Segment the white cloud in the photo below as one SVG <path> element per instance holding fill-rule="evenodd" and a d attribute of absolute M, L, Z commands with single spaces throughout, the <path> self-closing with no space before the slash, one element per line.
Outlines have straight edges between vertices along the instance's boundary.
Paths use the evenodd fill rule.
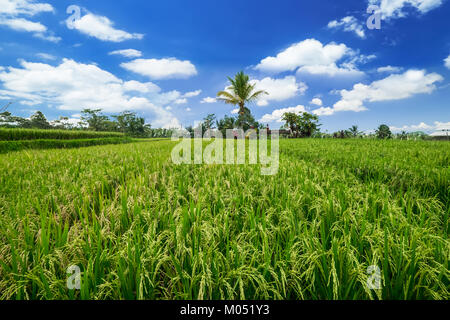
<path fill-rule="evenodd" d="M 0 25 L 3 25 L 8 27 L 16 31 L 35 32 L 44 32 L 48 30 L 45 26 L 38 22 L 34 22 L 27 20 L 23 18 L 15 18 L 13 19 L 4 19 L 0 20 Z"/>
<path fill-rule="evenodd" d="M 425 14 L 431 10 L 436 8 L 443 4 L 443 0 L 369 0 L 369 5 L 377 5 L 380 7 L 380 11 L 384 19 L 407 17 L 407 14 L 404 10 L 404 8 L 411 7 L 416 8 L 421 14 Z"/>
<path fill-rule="evenodd" d="M 445 123 L 437 121 L 433 124 L 435 124 L 435 128 L 433 129 L 438 130 L 450 130 L 450 122 Z"/>
<path fill-rule="evenodd" d="M 306 84 L 302 82 L 298 82 L 294 76 L 286 76 L 285 78 L 275 79 L 268 77 L 261 80 L 251 80 L 252 85 L 256 83 L 255 90 L 262 90 L 266 91 L 269 95 L 264 95 L 258 100 L 257 105 L 260 106 L 266 106 L 272 101 L 283 101 L 305 93 L 308 88 Z"/>
<path fill-rule="evenodd" d="M 192 110 L 192 109 L 188 107 L 188 108 L 185 109 L 186 112 L 191 112 Z"/>
<path fill-rule="evenodd" d="M 87 125 L 82 123 L 84 122 L 78 117 L 76 118 L 72 117 L 67 119 L 56 121 L 50 121 L 50 125 L 55 126 L 62 124 L 67 126 L 68 125 L 74 127 L 82 127 Z"/>
<path fill-rule="evenodd" d="M 21 15 L 25 15 L 32 16 L 44 12 L 54 12 L 53 8 L 50 4 L 44 3 L 37 3 L 33 0 L 0 0 L 0 14 L 5 14 L 13 16 Z"/>
<path fill-rule="evenodd" d="M 155 84 L 151 82 L 148 82 L 144 83 L 133 80 L 125 82 L 124 83 L 124 89 L 127 91 L 131 92 L 133 91 L 143 93 L 157 93 L 161 91 L 161 89 Z"/>
<path fill-rule="evenodd" d="M 409 126 L 406 125 L 402 127 L 398 127 L 392 126 L 390 128 L 393 132 L 406 131 L 418 131 L 422 130 L 425 131 L 429 131 L 433 129 L 433 127 L 423 122 L 421 122 L 421 123 L 417 125 L 413 125 Z"/>
<path fill-rule="evenodd" d="M 183 95 L 183 97 L 188 98 L 190 98 L 198 96 L 202 93 L 202 90 L 195 90 L 197 91 L 187 92 L 187 93 Z"/>
<path fill-rule="evenodd" d="M 235 115 L 239 114 L 240 109 L 238 108 L 236 108 L 232 110 L 231 113 L 231 114 Z"/>
<path fill-rule="evenodd" d="M 432 125 L 429 125 L 423 122 L 417 125 L 405 125 L 401 127 L 399 127 L 391 126 L 390 129 L 394 132 L 399 132 L 404 131 L 408 132 L 415 131 L 426 131 L 430 132 L 433 131 L 437 131 L 450 130 L 450 122 L 445 123 L 437 121 Z"/>
<path fill-rule="evenodd" d="M 38 56 L 36 57 L 46 60 L 55 60 L 58 59 L 54 56 L 50 54 L 44 53 L 39 53 L 35 55 Z"/>
<path fill-rule="evenodd" d="M 0 81 L 4 87 L 0 89 L 0 95 L 7 95 L 19 100 L 21 104 L 33 106 L 44 103 L 62 110 L 80 111 L 85 108 L 100 108 L 107 112 L 115 113 L 127 110 L 141 111 L 146 114 L 151 114 L 152 124 L 156 127 L 179 127 L 179 122 L 173 114 L 163 108 L 183 96 L 179 91 L 161 92 L 160 88 L 152 83 L 141 83 L 137 81 L 129 81 L 125 82 L 107 71 L 103 70 L 96 65 L 79 63 L 73 60 L 63 59 L 62 63 L 56 66 L 40 63 L 21 61 L 21 68 L 8 67 L 0 73 Z"/>
<path fill-rule="evenodd" d="M 363 39 L 366 37 L 363 24 L 356 19 L 356 18 L 352 16 L 348 16 L 343 18 L 339 21 L 336 20 L 329 22 L 328 27 L 330 29 L 336 28 L 337 29 L 342 29 L 345 31 L 349 32 L 353 32 L 359 37 Z"/>
<path fill-rule="evenodd" d="M 189 101 L 185 98 L 181 98 L 174 101 L 174 103 L 178 105 L 183 104 L 185 104 Z"/>
<path fill-rule="evenodd" d="M 355 52 L 344 44 L 331 43 L 324 46 L 320 41 L 313 39 L 308 39 L 292 45 L 288 48 L 281 52 L 275 57 L 268 57 L 262 60 L 254 69 L 266 72 L 278 73 L 288 71 L 293 71 L 297 70 L 298 73 L 308 73 L 317 75 L 340 76 L 361 76 L 363 73 L 357 69 L 354 64 L 355 58 Z M 352 58 L 350 62 L 338 64 L 344 58 Z"/>
<path fill-rule="evenodd" d="M 184 78 L 188 78 L 197 75 L 197 71 L 194 65 L 189 61 L 181 61 L 175 58 L 169 58 L 165 59 L 138 59 L 128 62 L 120 64 L 125 69 L 150 78 L 159 80 L 163 79 Z"/>
<path fill-rule="evenodd" d="M 114 28 L 114 23 L 106 17 L 97 15 L 90 13 L 88 13 L 81 18 L 74 21 L 67 21 L 66 24 L 69 28 L 75 29 L 82 33 L 87 35 L 98 39 L 103 41 L 118 42 L 122 42 L 127 40 L 136 39 L 141 39 L 145 36 L 142 34 L 134 33 L 132 34 L 125 31 Z"/>
<path fill-rule="evenodd" d="M 343 63 L 339 68 L 336 64 L 317 66 L 305 66 L 301 68 L 296 72 L 300 73 L 308 73 L 314 75 L 324 75 L 332 77 L 338 76 L 359 77 L 363 76 L 364 73 L 348 63 L 345 67 Z"/>
<path fill-rule="evenodd" d="M 60 38 L 55 36 L 51 33 L 47 33 L 47 27 L 41 23 L 29 20 L 28 18 L 36 15 L 40 13 L 50 12 L 54 12 L 52 5 L 45 3 L 38 3 L 33 0 L 0 0 L 0 25 L 4 26 L 16 31 L 23 32 L 30 32 L 34 34 L 34 36 L 48 41 L 57 42 L 61 40 Z"/>
<path fill-rule="evenodd" d="M 328 116 L 333 115 L 335 111 L 334 112 L 333 108 L 327 107 L 321 107 L 321 108 L 313 110 L 312 113 L 318 116 Z"/>
<path fill-rule="evenodd" d="M 309 103 L 311 104 L 319 106 L 322 106 L 323 104 L 322 100 L 319 98 L 315 98 Z"/>
<path fill-rule="evenodd" d="M 109 55 L 120 55 L 129 58 L 137 58 L 142 56 L 142 52 L 134 49 L 126 49 L 122 50 L 118 50 L 110 52 Z"/>
<path fill-rule="evenodd" d="M 47 41 L 55 43 L 57 43 L 62 40 L 62 38 L 54 35 L 52 32 L 48 32 L 46 33 L 36 33 L 35 32 L 34 37 Z"/>
<path fill-rule="evenodd" d="M 388 66 L 378 68 L 377 71 L 377 72 L 382 73 L 398 73 L 402 71 L 402 68 L 400 67 L 396 67 L 388 65 Z"/>
<path fill-rule="evenodd" d="M 259 120 L 257 121 L 264 123 L 275 123 L 273 122 L 281 123 L 283 122 L 282 118 L 285 113 L 295 113 L 306 112 L 305 106 L 299 105 L 295 107 L 293 107 L 274 110 L 271 114 L 266 114 Z"/>
<path fill-rule="evenodd" d="M 210 104 L 211 103 L 216 103 L 217 101 L 217 99 L 215 99 L 217 98 L 208 97 L 204 98 L 201 102 L 202 104 L 206 103 Z"/>
<path fill-rule="evenodd" d="M 404 99 L 408 98 L 416 94 L 427 93 L 433 92 L 436 88 L 435 83 L 444 80 L 439 74 L 433 73 L 426 74 L 426 70 L 409 70 L 401 74 L 397 74 L 391 75 L 384 79 L 373 82 L 369 85 L 359 83 L 355 85 L 352 90 L 340 90 L 341 100 L 334 104 L 333 109 L 335 112 L 344 111 L 349 111 L 360 112 L 368 109 L 363 104 L 367 102 L 388 101 Z"/>
<path fill-rule="evenodd" d="M 445 66 L 449 69 L 450 69 L 450 55 L 443 61 L 445 62 Z"/>

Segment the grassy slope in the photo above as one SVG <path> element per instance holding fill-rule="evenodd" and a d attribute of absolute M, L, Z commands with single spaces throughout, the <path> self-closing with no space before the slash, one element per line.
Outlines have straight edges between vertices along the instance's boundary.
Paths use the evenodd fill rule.
<path fill-rule="evenodd" d="M 263 178 L 257 166 L 176 166 L 170 163 L 170 153 L 175 143 L 165 141 L 65 150 L 31 151 L 0 155 L 0 264 L 0 299 L 102 298 L 215 299 L 227 298 L 274 299 L 450 299 L 448 262 L 450 247 L 448 236 L 449 195 L 449 145 L 445 142 L 357 141 L 311 140 L 285 141 L 281 142 L 281 161 L 279 175 Z M 366 290 L 366 270 L 369 265 L 378 265 L 383 271 L 384 289 L 378 292 Z M 77 264 L 84 270 L 81 292 L 66 290 L 66 268 Z"/>

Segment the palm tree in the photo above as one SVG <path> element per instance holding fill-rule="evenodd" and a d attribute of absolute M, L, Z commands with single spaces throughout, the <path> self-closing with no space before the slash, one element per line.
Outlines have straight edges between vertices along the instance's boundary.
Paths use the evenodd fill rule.
<path fill-rule="evenodd" d="M 354 125 L 349 129 L 349 131 L 353 137 L 357 137 L 360 134 L 358 126 Z"/>
<path fill-rule="evenodd" d="M 239 107 L 239 113 L 242 117 L 245 113 L 246 109 L 246 104 L 256 101 L 259 98 L 264 94 L 269 94 L 264 90 L 256 91 L 255 88 L 256 84 L 251 84 L 250 81 L 249 76 L 242 71 L 235 75 L 234 79 L 227 77 L 231 84 L 225 91 L 221 91 L 217 93 L 218 100 L 225 102 L 226 104 L 230 104 Z"/>
<path fill-rule="evenodd" d="M 389 126 L 382 124 L 384 125 L 380 125 L 376 131 L 376 134 L 379 139 L 391 139 L 392 137 L 392 133 L 389 127 Z"/>

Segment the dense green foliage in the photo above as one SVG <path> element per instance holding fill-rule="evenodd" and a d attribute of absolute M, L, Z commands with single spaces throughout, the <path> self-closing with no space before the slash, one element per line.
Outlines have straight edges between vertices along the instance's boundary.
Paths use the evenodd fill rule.
<path fill-rule="evenodd" d="M 0 112 L 0 128 L 21 129 L 51 129 L 75 131 L 106 132 L 106 136 L 112 136 L 110 132 L 121 133 L 130 137 L 141 138 L 166 138 L 171 137 L 173 131 L 169 129 L 152 129 L 150 124 L 145 124 L 145 119 L 132 112 L 127 111 L 123 112 L 118 115 L 108 116 L 103 114 L 100 109 L 84 109 L 81 113 L 80 119 L 70 119 L 67 117 L 61 117 L 57 120 L 48 122 L 45 116 L 42 112 L 38 111 L 28 119 L 12 115 L 9 111 Z M 81 138 L 94 138 L 91 132 Z M 80 137 L 71 137 L 71 133 L 67 133 L 70 139 L 76 139 Z M 14 140 L 22 140 L 23 137 L 19 136 Z M 45 139 L 46 137 L 42 135 L 38 138 Z"/>
<path fill-rule="evenodd" d="M 0 299 L 7 299 L 294 299 L 449 299 L 449 212 L 450 150 L 448 142 L 304 139 L 281 141 L 280 170 L 276 176 L 261 176 L 258 165 L 174 165 L 169 158 L 174 142 L 164 141 L 64 150 L 27 151 L 0 155 Z M 66 288 L 67 267 L 77 264 L 82 270 L 82 291 L 71 291 Z M 372 264 L 382 269 L 383 290 L 371 291 L 366 287 L 367 269 Z"/>
<path fill-rule="evenodd" d="M 384 125 L 380 125 L 376 131 L 377 138 L 382 139 L 389 139 L 392 137 L 392 133 L 388 125 L 382 124 Z"/>
<path fill-rule="evenodd" d="M 312 137 L 315 133 L 319 132 L 319 128 L 320 126 L 319 121 L 319 117 L 315 115 L 305 112 L 301 112 L 298 114 L 290 112 L 284 114 L 282 120 L 286 122 L 285 127 L 290 128 L 291 132 L 295 138 L 300 137 Z"/>
<path fill-rule="evenodd" d="M 61 140 L 84 139 L 105 138 L 118 137 L 116 138 L 124 137 L 124 134 L 116 132 L 99 132 L 75 130 L 49 130 L 27 129 L 4 129 L 0 128 L 0 141 L 9 141 L 46 139 Z"/>

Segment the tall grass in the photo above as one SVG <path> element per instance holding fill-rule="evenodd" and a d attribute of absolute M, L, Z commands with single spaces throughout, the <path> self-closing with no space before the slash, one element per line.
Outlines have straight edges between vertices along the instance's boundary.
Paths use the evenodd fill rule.
<path fill-rule="evenodd" d="M 449 261 L 450 243 L 448 236 L 449 196 L 449 144 L 445 142 L 282 140 L 280 170 L 277 176 L 261 176 L 259 165 L 179 165 L 171 164 L 170 155 L 174 142 L 163 141 L 68 150 L 26 151 L 0 156 L 0 298 L 5 299 L 449 299 Z M 66 289 L 66 268 L 77 264 L 82 270 L 82 287 L 79 292 Z M 367 288 L 367 269 L 371 264 L 381 268 L 383 289 L 372 291 Z"/>
<path fill-rule="evenodd" d="M 65 130 L 50 130 L 28 129 L 10 129 L 0 128 L 0 141 L 7 141 L 30 140 L 67 140 L 78 139 L 113 138 L 124 137 L 123 133 L 109 132 L 95 132 L 87 131 Z"/>
<path fill-rule="evenodd" d="M 64 149 L 85 147 L 99 145 L 127 143 L 131 142 L 134 139 L 122 137 L 117 137 L 115 138 L 85 139 L 67 140 L 34 140 L 12 141 L 0 141 L 0 154 L 15 151 L 35 149 Z"/>

